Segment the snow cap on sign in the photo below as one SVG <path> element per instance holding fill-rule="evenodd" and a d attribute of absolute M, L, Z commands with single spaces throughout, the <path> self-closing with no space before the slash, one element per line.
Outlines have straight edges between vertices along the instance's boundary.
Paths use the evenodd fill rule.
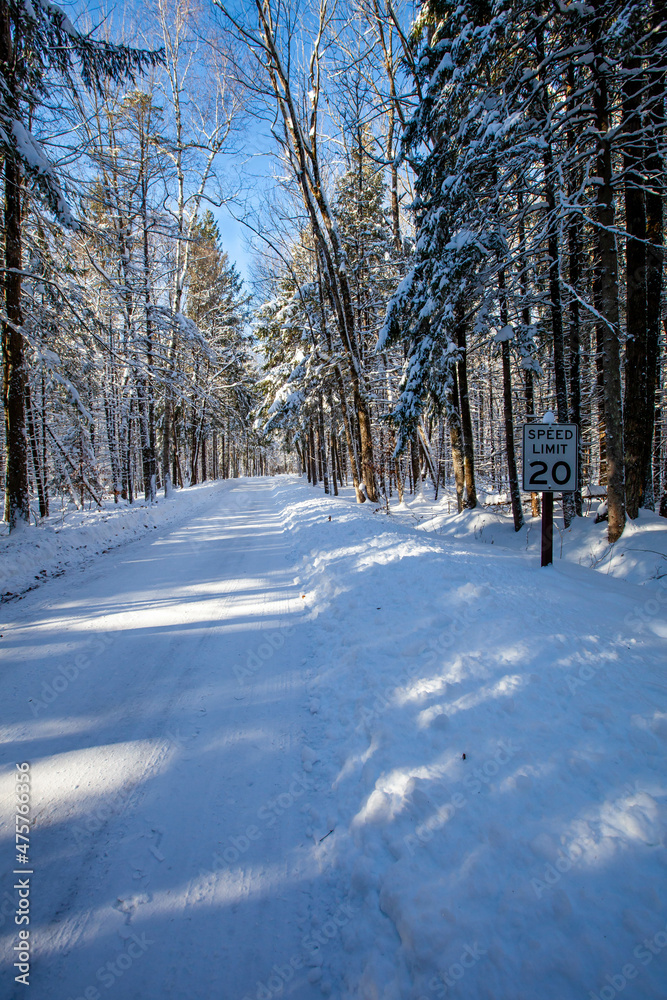
<path fill-rule="evenodd" d="M 544 415 L 542 419 L 542 424 L 552 424 L 556 422 L 555 414 L 551 410 L 547 410 Z"/>

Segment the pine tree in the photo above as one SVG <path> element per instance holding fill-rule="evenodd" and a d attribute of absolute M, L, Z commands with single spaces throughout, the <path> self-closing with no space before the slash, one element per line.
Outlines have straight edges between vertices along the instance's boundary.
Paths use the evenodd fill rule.
<path fill-rule="evenodd" d="M 253 382 L 254 366 L 250 351 L 250 342 L 244 334 L 248 313 L 249 296 L 244 292 L 242 280 L 222 247 L 219 230 L 212 213 L 208 209 L 200 220 L 195 220 L 191 228 L 192 242 L 186 290 L 187 302 L 186 315 L 207 347 L 205 351 L 198 350 L 193 341 L 192 362 L 198 373 L 191 399 L 191 418 L 188 436 L 191 442 L 190 483 L 198 482 L 198 461 L 202 466 L 202 478 L 206 476 L 207 441 L 213 430 L 226 428 L 230 419 L 248 433 L 250 414 L 256 402 L 256 394 Z"/>
<path fill-rule="evenodd" d="M 22 196 L 24 175 L 64 226 L 77 225 L 58 179 L 41 146 L 25 122 L 35 116 L 57 81 L 71 91 L 76 91 L 75 72 L 89 90 L 100 90 L 104 79 L 124 80 L 159 62 L 161 54 L 132 49 L 93 39 L 77 31 L 62 10 L 49 0 L 5 0 L 0 6 L 0 65 L 2 69 L 3 86 L 0 92 L 0 146 L 4 159 L 5 205 L 4 217 L 6 274 L 4 288 L 6 319 L 3 323 L 3 386 L 7 455 L 6 492 L 6 517 L 12 529 L 29 521 L 26 424 L 26 377 L 21 305 L 22 239 Z"/>

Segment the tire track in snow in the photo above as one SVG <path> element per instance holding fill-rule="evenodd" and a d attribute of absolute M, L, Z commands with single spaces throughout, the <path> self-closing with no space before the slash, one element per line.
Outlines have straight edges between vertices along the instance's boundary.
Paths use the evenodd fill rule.
<path fill-rule="evenodd" d="M 105 754 L 103 739 L 155 747 L 133 778 L 139 795 L 121 815 L 113 815 L 92 833 L 85 857 L 53 848 L 52 874 L 59 872 L 59 882 L 43 900 L 36 931 L 43 944 L 34 974 L 53 1000 L 64 1000 L 90 985 L 100 986 L 96 976 L 106 957 L 122 950 L 128 929 L 157 928 L 156 941 L 107 995 L 205 998 L 224 986 L 226 997 L 238 988 L 239 1000 L 263 963 L 297 953 L 303 880 L 308 869 L 302 817 L 295 807 L 260 846 L 268 859 L 244 855 L 236 871 L 226 874 L 208 896 L 195 871 L 273 795 L 282 791 L 292 768 L 301 766 L 297 754 L 307 716 L 300 714 L 306 692 L 286 648 L 276 653 L 239 702 L 232 664 L 260 642 L 263 632 L 300 607 L 293 581 L 294 574 L 269 484 L 261 484 L 249 492 L 247 509 L 214 523 L 184 581 L 174 579 L 158 549 L 171 544 L 177 560 L 180 529 L 132 549 L 106 555 L 106 568 L 82 573 L 65 602 L 34 601 L 42 627 L 30 634 L 28 605 L 22 606 L 23 631 L 14 638 L 40 644 L 45 652 L 64 620 L 70 629 L 114 629 L 119 638 L 79 683 L 54 703 L 51 717 L 71 720 L 68 735 L 43 737 L 51 718 L 26 724 L 45 768 L 77 748 L 108 771 L 99 773 L 95 800 L 108 794 L 114 755 Z M 173 593 L 174 621 L 169 625 L 169 602 L 151 618 L 151 604 L 161 605 L 161 588 L 152 586 L 162 567 Z M 261 937 L 250 925 L 264 911 L 274 923 L 273 940 Z M 218 924 L 231 939 L 240 930 L 241 947 L 218 943 Z M 39 677 L 32 650 L 26 655 L 33 679 Z M 179 735 L 175 741 L 164 742 L 166 727 Z M 290 640 L 301 662 L 298 635 Z M 251 582 L 244 593 L 237 584 L 246 577 Z M 125 594 L 141 594 L 141 601 L 123 599 Z M 306 982 L 299 987 L 305 999 L 310 989 Z M 265 580 L 263 595 L 253 584 Z"/>

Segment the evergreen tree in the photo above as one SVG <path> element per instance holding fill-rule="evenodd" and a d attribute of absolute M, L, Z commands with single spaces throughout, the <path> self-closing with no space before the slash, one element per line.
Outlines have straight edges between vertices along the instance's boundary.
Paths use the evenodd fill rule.
<path fill-rule="evenodd" d="M 38 141 L 26 123 L 34 118 L 57 82 L 72 91 L 76 91 L 75 72 L 79 75 L 85 87 L 100 90 L 105 79 L 124 80 L 161 60 L 160 54 L 132 49 L 93 39 L 78 32 L 61 9 L 49 0 L 5 0 L 0 6 L 0 63 L 4 84 L 0 91 L 0 146 L 4 159 L 5 207 L 4 215 L 5 231 L 4 249 L 5 269 L 4 292 L 6 319 L 3 323 L 3 387 L 7 456 L 6 487 L 6 518 L 12 528 L 29 521 L 26 426 L 25 422 L 26 380 L 21 303 L 23 174 L 27 176 L 40 196 L 64 225 L 73 226 L 75 222 L 57 176 Z"/>

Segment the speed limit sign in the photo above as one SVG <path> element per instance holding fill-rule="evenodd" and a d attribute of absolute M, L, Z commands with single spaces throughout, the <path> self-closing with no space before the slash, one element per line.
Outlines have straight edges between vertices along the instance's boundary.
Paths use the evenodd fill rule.
<path fill-rule="evenodd" d="M 523 490 L 529 492 L 570 492 L 577 489 L 578 452 L 577 443 L 578 426 L 574 424 L 543 423 L 523 426 Z"/>

